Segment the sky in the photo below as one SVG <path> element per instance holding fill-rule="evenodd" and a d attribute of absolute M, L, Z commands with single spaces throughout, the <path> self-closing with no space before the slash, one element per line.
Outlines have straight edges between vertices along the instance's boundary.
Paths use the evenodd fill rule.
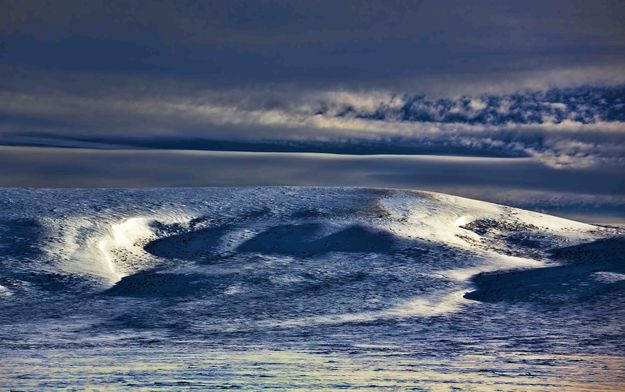
<path fill-rule="evenodd" d="M 172 186 L 335 185 L 415 188 L 445 192 L 609 223 L 625 221 L 625 28 L 625 4 L 621 1 L 211 1 L 0 1 L 0 178 L 0 186 Z"/>

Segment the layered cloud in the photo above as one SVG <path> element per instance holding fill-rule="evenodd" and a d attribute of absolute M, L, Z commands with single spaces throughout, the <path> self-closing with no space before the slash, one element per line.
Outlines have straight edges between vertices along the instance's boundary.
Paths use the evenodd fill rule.
<path fill-rule="evenodd" d="M 210 149 L 276 151 L 337 152 L 352 154 L 375 153 L 534 157 L 545 164 L 556 167 L 597 165 L 606 162 L 615 163 L 625 161 L 625 87 L 621 85 L 522 91 L 511 94 L 492 94 L 464 95 L 441 98 L 385 91 L 315 90 L 292 91 L 287 89 L 207 90 L 179 93 L 165 90 L 161 93 L 122 93 L 73 94 L 42 91 L 5 91 L 0 93 L 0 104 L 2 143 L 9 144 L 64 145 L 71 147 L 88 146 L 104 148 L 121 147 Z"/>
<path fill-rule="evenodd" d="M 360 153 L 431 154 L 512 157 L 532 157 L 552 167 L 581 167 L 622 162 L 624 154 L 623 101 L 625 78 L 625 8 L 622 1 L 459 1 L 324 1 L 254 2 L 233 0 L 204 2 L 78 1 L 5 0 L 0 15 L 0 144 L 111 148 L 119 147 Z"/>

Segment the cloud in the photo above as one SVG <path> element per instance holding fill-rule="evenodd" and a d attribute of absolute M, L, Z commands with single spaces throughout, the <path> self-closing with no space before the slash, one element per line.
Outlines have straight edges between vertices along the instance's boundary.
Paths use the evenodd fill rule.
<path fill-rule="evenodd" d="M 47 136 L 55 146 L 63 139 L 106 145 L 138 145 L 136 141 L 163 138 L 179 142 L 194 139 L 245 142 L 310 143 L 340 144 L 347 153 L 351 144 L 356 150 L 366 144 L 383 143 L 389 152 L 410 148 L 453 154 L 462 151 L 478 154 L 509 156 L 530 156 L 552 167 L 583 166 L 625 161 L 625 86 L 576 88 L 521 91 L 512 94 L 460 96 L 440 98 L 378 90 L 333 90 L 243 89 L 145 92 L 125 91 L 72 94 L 37 90 L 0 92 L 0 129 L 5 144 L 35 143 L 45 145 Z"/>
<path fill-rule="evenodd" d="M 227 1 L 195 2 L 157 1 L 147 5 L 140 1 L 88 1 L 62 0 L 54 1 L 5 1 L 0 19 L 1 65 L 74 74 L 97 73 L 190 79 L 205 86 L 244 87 L 251 84 L 295 84 L 299 88 L 350 88 L 409 90 L 429 94 L 437 92 L 471 94 L 478 91 L 496 93 L 524 88 L 543 89 L 554 86 L 624 82 L 625 50 L 624 5 L 619 1 L 586 2 L 582 1 L 508 1 L 501 5 L 486 1 L 367 1 L 317 1 L 312 7 L 308 1 L 271 2 Z"/>

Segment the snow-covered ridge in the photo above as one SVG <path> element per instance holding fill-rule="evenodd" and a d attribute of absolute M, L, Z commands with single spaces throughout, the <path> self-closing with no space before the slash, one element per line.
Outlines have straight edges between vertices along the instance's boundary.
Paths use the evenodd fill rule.
<path fill-rule="evenodd" d="M 566 241 L 582 240 L 592 238 L 598 229 L 596 226 L 540 213 L 445 194 L 429 192 L 409 192 L 396 194 L 381 200 L 380 204 L 388 211 L 392 218 L 389 224 L 392 229 L 399 234 L 411 238 L 429 239 L 457 246 L 469 246 L 475 241 L 479 241 L 483 235 L 478 232 L 468 229 L 472 224 L 487 221 L 491 222 L 492 229 L 502 231 L 530 231 L 534 230 L 557 236 Z"/>
<path fill-rule="evenodd" d="M 60 238 L 45 244 L 43 249 L 51 259 L 57 261 L 58 272 L 82 275 L 102 280 L 104 284 L 114 284 L 126 275 L 152 266 L 153 261 L 143 249 L 144 244 L 156 238 L 156 232 L 151 224 L 157 220 L 165 222 L 175 222 L 180 219 L 186 219 L 159 214 L 151 216 L 135 216 L 118 218 L 103 222 L 86 217 L 75 217 L 61 220 L 48 220 L 49 229 L 53 227 L 61 234 Z"/>
<path fill-rule="evenodd" d="M 5 208 L 3 243 L 8 274 L 21 274 L 0 283 L 9 293 L 17 293 L 25 287 L 52 287 L 78 291 L 81 283 L 101 294 L 132 297 L 166 297 L 189 296 L 227 302 L 266 297 L 281 306 L 272 320 L 255 320 L 255 325 L 288 327 L 442 315 L 476 304 L 463 295 L 473 289 L 472 277 L 485 272 L 553 266 L 559 262 L 552 259 L 548 251 L 618 234 L 614 230 L 514 208 L 432 192 L 372 189 L 272 187 L 264 188 L 218 188 L 132 190 L 11 191 L 5 199 L 27 208 Z M 309 307 L 307 295 L 322 295 L 312 316 L 285 311 L 290 307 Z M 592 275 L 595 282 L 618 282 L 611 273 Z M 26 235 L 37 252 L 19 253 Z M 353 302 L 353 296 L 370 298 L 363 302 Z M 620 273 L 609 269 L 594 272 Z"/>
<path fill-rule="evenodd" d="M 321 215 L 313 219 L 291 218 L 287 221 L 277 219 L 282 223 L 300 224 L 312 221 L 330 223 L 322 230 L 326 235 L 338 232 L 343 228 L 355 225 L 388 231 L 399 238 L 410 241 L 416 240 L 442 244 L 448 246 L 476 251 L 481 247 L 484 254 L 507 267 L 529 265 L 537 265 L 540 261 L 521 258 L 512 262 L 513 257 L 487 244 L 495 231 L 498 235 L 516 225 L 522 232 L 540 232 L 542 236 L 549 236 L 551 246 L 561 243 L 571 244 L 596 238 L 600 230 L 595 226 L 547 215 L 439 193 L 404 191 L 388 191 L 365 207 L 370 209 L 372 204 L 385 212 L 382 218 L 373 218 L 357 213 L 358 209 L 364 207 L 353 203 L 354 215 L 326 216 Z M 98 276 L 113 284 L 128 274 L 149 267 L 155 263 L 154 257 L 145 252 L 144 245 L 172 233 L 163 232 L 159 233 L 155 225 L 178 225 L 176 233 L 183 232 L 192 233 L 205 227 L 190 224 L 202 216 L 200 212 L 184 214 L 180 211 L 160 212 L 150 215 L 140 215 L 124 216 L 96 222 L 88 216 L 74 217 L 60 220 L 47 219 L 48 224 L 61 226 L 62 238 L 50 243 L 45 250 L 52 256 L 60 256 L 65 260 L 59 265 L 65 272 Z M 215 232 L 215 236 L 221 236 L 223 241 L 215 248 L 216 253 L 235 252 L 242 242 L 277 224 L 271 216 L 266 219 L 252 220 L 222 233 Z M 239 208 L 242 214 L 254 200 L 253 194 L 227 201 L 231 208 L 230 215 L 236 216 Z M 315 206 L 303 204 L 288 207 L 281 211 L 274 211 L 275 215 L 282 216 L 304 210 L 332 210 L 332 205 Z M 490 222 L 491 227 L 485 232 L 469 229 L 477 222 Z M 485 269 L 473 268 L 467 270 L 472 273 L 494 269 L 485 265 Z M 310 233 L 312 241 L 321 235 Z M 200 247 L 207 245 L 205 241 L 194 244 Z M 303 189 L 289 191 L 301 193 Z M 459 277 L 460 272 L 451 274 Z"/>

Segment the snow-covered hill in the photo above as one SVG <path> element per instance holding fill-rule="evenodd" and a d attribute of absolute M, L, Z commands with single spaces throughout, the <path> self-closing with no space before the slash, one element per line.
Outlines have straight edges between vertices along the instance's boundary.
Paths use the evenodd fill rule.
<path fill-rule="evenodd" d="M 272 187 L 266 188 L 232 188 L 48 190 L 6 189 L 0 191 L 0 339 L 18 352 L 29 347 L 63 347 L 71 342 L 82 347 L 127 345 L 150 338 L 167 347 L 181 343 L 256 345 L 309 350 L 319 345 L 338 344 L 338 352 L 382 343 L 420 350 L 418 342 L 430 349 L 441 339 L 467 339 L 476 351 L 486 350 L 505 330 L 513 351 L 535 349 L 550 356 L 557 336 L 580 342 L 607 326 L 616 327 L 625 317 L 622 295 L 625 285 L 622 232 L 528 211 L 448 195 L 418 191 L 373 189 Z M 537 347 L 524 340 L 530 330 L 543 340 Z M 569 330 L 571 316 L 587 321 Z M 595 353 L 609 341 L 600 342 L 588 353 Z M 466 349 L 446 347 L 441 350 L 451 353 Z M 542 330 L 533 331 L 538 322 Z"/>

